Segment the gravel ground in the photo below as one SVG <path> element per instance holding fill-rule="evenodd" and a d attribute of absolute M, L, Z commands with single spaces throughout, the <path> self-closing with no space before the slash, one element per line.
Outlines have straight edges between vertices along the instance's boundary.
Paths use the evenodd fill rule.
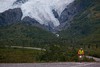
<path fill-rule="evenodd" d="M 84 62 L 80 63 L 76 62 L 78 63 L 73 62 L 69 62 L 61 63 L 63 62 L 59 63 L 14 63 L 16 64 L 10 63 L 2 63 L 1 62 L 0 67 L 100 67 L 100 63 L 95 63 L 97 62 L 93 63 L 94 62 L 90 63 Z"/>

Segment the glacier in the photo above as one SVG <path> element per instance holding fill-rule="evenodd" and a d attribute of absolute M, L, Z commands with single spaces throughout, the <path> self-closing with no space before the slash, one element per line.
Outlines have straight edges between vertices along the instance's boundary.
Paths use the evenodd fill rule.
<path fill-rule="evenodd" d="M 56 27 L 60 25 L 60 23 L 58 19 L 56 18 L 55 17 L 52 11 L 53 10 L 54 10 L 58 13 L 59 17 L 62 12 L 67 6 L 68 5 L 74 1 L 75 0 L 0 0 L 0 13 L 1 13 L 9 9 L 20 8 L 21 8 L 23 15 L 22 19 L 27 16 L 31 17 L 29 18 L 34 18 L 36 20 L 41 24 L 48 25 L 51 23 L 53 23 L 54 27 Z"/>

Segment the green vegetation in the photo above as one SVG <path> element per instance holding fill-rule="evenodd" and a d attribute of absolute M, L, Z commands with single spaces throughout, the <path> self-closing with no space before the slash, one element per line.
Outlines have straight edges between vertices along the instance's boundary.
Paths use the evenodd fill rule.
<path fill-rule="evenodd" d="M 14 24 L 6 26 L 0 27 L 0 47 L 7 46 L 29 46 L 40 47 L 44 47 L 42 46 L 47 45 L 51 43 L 55 43 L 52 41 L 56 40 L 56 38 L 55 40 L 56 36 L 50 32 L 48 31 L 46 31 L 40 28 L 34 26 L 30 26 L 23 23 L 17 23 L 15 24 Z"/>
<path fill-rule="evenodd" d="M 37 50 L 25 49 L 9 48 L 0 48 L 0 63 L 33 63 L 39 61 L 35 58 L 37 58 L 39 54 L 41 54 L 42 51 Z"/>
<path fill-rule="evenodd" d="M 88 52 L 87 56 L 88 55 L 100 58 L 100 48 L 96 49 L 98 48 L 92 49 L 94 48 L 90 49 L 90 51 L 88 48 L 87 54 Z"/>
<path fill-rule="evenodd" d="M 10 48 L 8 47 L 4 48 L 0 48 L 0 63 L 29 63 L 44 62 L 72 62 L 73 61 L 78 62 L 79 61 L 77 53 L 77 49 L 69 48 L 68 48 L 64 50 L 63 49 L 64 47 L 56 45 L 50 45 L 52 46 L 48 46 L 50 47 L 45 50 L 47 51 L 41 51 L 43 50 L 39 51 L 41 50 L 26 49 L 20 48 L 21 49 L 17 48 Z M 83 61 L 87 62 L 91 62 L 95 60 L 92 59 L 89 59 L 85 57 L 84 57 Z"/>
<path fill-rule="evenodd" d="M 82 47 L 87 50 L 90 54 L 90 55 L 98 57 L 100 57 L 100 6 L 99 8 L 100 2 L 96 0 L 93 0 L 90 5 L 91 6 L 87 6 L 87 8 L 82 12 L 81 12 L 75 16 L 72 22 L 71 23 L 70 27 L 65 30 L 59 32 L 61 37 L 67 41 L 69 42 L 64 42 L 65 44 L 69 44 L 70 46 L 75 47 L 77 48 Z"/>
<path fill-rule="evenodd" d="M 74 48 L 76 49 L 72 48 L 66 48 L 66 50 L 64 46 L 56 45 L 50 45 L 49 48 L 46 48 L 48 49 L 39 56 L 40 61 L 49 62 L 74 62 L 72 61 L 76 62 L 80 61 L 77 54 L 78 49 Z M 91 62 L 95 60 L 91 59 L 84 57 L 82 61 L 89 62 Z"/>
<path fill-rule="evenodd" d="M 69 27 L 65 30 L 63 30 L 57 33 L 61 35 L 58 37 L 50 32 L 37 27 L 27 25 L 22 23 L 18 23 L 2 27 L 0 27 L 0 62 L 35 62 L 48 62 L 71 61 L 79 61 L 77 56 L 77 52 L 80 47 L 81 47 L 85 50 L 85 54 L 88 55 L 98 57 L 100 58 L 100 11 L 99 4 L 100 4 L 99 0 L 92 0 L 90 5 L 85 8 L 85 10 L 84 10 L 75 16 Z M 24 49 L 18 49 L 10 48 L 10 46 L 19 46 L 40 47 L 46 49 L 46 51 L 41 51 Z M 93 61 L 93 59 L 90 59 L 84 58 L 84 61 Z M 9 48 L 4 48 L 7 46 L 9 46 Z M 80 0 L 76 0 L 78 1 Z"/>

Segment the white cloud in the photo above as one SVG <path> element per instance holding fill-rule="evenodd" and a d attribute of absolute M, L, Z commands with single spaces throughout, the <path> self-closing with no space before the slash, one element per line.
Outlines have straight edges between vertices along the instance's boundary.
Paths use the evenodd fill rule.
<path fill-rule="evenodd" d="M 11 7 L 12 9 L 12 4 L 17 0 L 0 0 L 0 13 L 5 11 L 6 10 L 10 9 Z"/>

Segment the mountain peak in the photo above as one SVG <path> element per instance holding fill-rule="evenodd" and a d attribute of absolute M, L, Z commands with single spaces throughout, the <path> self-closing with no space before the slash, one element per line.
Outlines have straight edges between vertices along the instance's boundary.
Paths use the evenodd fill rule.
<path fill-rule="evenodd" d="M 52 24 L 56 27 L 60 25 L 60 23 L 58 19 L 56 18 L 55 17 L 52 11 L 53 10 L 55 10 L 58 14 L 59 15 L 60 15 L 62 11 L 66 8 L 66 6 L 73 2 L 75 0 L 62 0 L 64 1 L 60 0 L 9 0 L 11 1 L 5 0 L 1 0 L 0 3 L 0 9 L 1 7 L 0 11 L 1 13 L 5 11 L 5 10 L 17 8 L 21 8 L 23 14 L 22 19 L 27 16 L 30 16 L 28 17 L 32 18 L 36 20 L 41 24 L 43 24 L 49 26 L 47 25 Z"/>

